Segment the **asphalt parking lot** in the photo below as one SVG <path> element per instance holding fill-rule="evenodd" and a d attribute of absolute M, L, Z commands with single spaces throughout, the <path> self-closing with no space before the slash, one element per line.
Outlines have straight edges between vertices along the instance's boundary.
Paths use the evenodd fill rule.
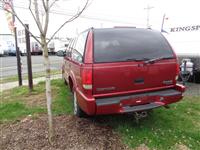
<path fill-rule="evenodd" d="M 5 78 L 11 76 L 17 75 L 17 60 L 15 56 L 10 56 L 6 57 L 0 57 L 0 78 Z M 44 60 L 43 56 L 32 56 L 32 71 L 35 72 L 40 72 L 44 71 Z M 54 56 L 49 56 L 50 61 L 51 65 L 51 69 L 54 70 L 60 70 L 61 68 L 62 63 L 63 59 L 62 57 Z M 24 56 L 22 58 L 21 56 L 22 70 L 22 74 L 27 74 L 27 58 L 28 57 Z"/>

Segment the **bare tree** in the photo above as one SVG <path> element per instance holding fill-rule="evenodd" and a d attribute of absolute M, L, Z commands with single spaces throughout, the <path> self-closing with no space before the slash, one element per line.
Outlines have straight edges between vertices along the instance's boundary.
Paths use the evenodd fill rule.
<path fill-rule="evenodd" d="M 55 31 L 49 39 L 47 41 L 47 34 L 49 23 L 50 17 L 50 13 L 51 9 L 58 0 L 39 0 L 41 1 L 35 0 L 29 0 L 29 10 L 31 14 L 33 19 L 36 24 L 40 34 L 40 40 L 27 28 L 22 20 L 19 16 L 14 9 L 13 5 L 7 0 L 0 0 L 3 5 L 10 5 L 11 9 L 12 10 L 4 9 L 8 12 L 15 16 L 17 19 L 25 29 L 27 29 L 31 36 L 41 45 L 43 52 L 44 60 L 45 64 L 46 78 L 46 93 L 47 107 L 48 113 L 49 133 L 49 141 L 52 145 L 53 130 L 52 111 L 51 107 L 52 101 L 51 90 L 50 71 L 50 62 L 48 56 L 48 44 L 54 37 L 66 24 L 71 22 L 78 18 L 88 6 L 89 0 L 86 0 L 86 1 L 82 9 L 76 13 L 70 18 L 64 21 L 58 29 L 56 30 Z M 44 24 L 42 24 L 41 17 L 40 13 L 41 9 L 44 14 L 45 19 Z M 38 3 L 38 2 L 41 4 L 40 6 Z"/>

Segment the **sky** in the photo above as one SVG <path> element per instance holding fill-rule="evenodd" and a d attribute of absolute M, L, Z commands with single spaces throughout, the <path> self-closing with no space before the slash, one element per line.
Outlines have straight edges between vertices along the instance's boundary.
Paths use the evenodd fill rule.
<path fill-rule="evenodd" d="M 92 27 L 99 28 L 103 27 L 126 26 L 146 27 L 147 21 L 147 10 L 145 9 L 148 5 L 153 8 L 149 11 L 149 23 L 152 29 L 159 30 L 161 29 L 161 26 L 164 13 L 169 20 L 165 20 L 164 28 L 167 32 L 171 27 L 185 26 L 194 25 L 200 25 L 200 0 L 90 0 L 90 5 L 82 15 L 81 17 L 73 22 L 66 25 L 56 36 L 63 37 L 71 37 L 75 36 L 82 31 L 88 28 Z M 85 0 L 59 0 L 52 9 L 52 13 L 50 15 L 50 23 L 49 27 L 48 36 L 52 35 L 56 28 L 58 28 L 64 21 L 70 17 L 70 15 L 74 14 L 84 6 Z M 24 22 L 28 23 L 30 27 L 34 34 L 39 35 L 36 26 L 31 18 L 29 10 L 27 9 L 28 5 L 28 1 L 20 0 L 14 0 L 15 9 Z M 200 44 L 200 31 L 195 32 L 181 33 L 170 33 L 165 35 L 171 43 L 176 42 L 175 48 L 176 46 L 183 41 L 198 41 Z M 4 12 L 0 9 L 0 34 L 5 33 L 9 33 L 9 31 L 5 17 Z M 23 29 L 17 21 L 16 23 L 18 29 Z M 195 46 L 197 47 L 192 49 L 200 49 L 200 46 Z M 189 43 L 187 47 L 190 47 L 191 43 Z M 182 47 L 176 49 L 184 49 Z"/>

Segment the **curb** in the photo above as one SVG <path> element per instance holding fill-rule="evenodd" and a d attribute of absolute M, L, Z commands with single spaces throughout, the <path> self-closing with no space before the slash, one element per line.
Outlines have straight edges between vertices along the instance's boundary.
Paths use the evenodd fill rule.
<path fill-rule="evenodd" d="M 18 87 L 18 81 L 16 81 L 14 82 L 4 83 L 0 84 L 0 92 L 4 92 L 3 91 L 17 87 Z M 39 78 L 35 78 L 33 79 L 33 83 L 34 85 L 37 84 L 42 81 L 45 81 L 45 77 L 41 77 Z M 62 75 L 60 74 L 56 75 L 52 75 L 51 77 L 51 80 L 55 79 L 59 79 L 62 78 Z M 28 80 L 23 80 L 23 87 L 24 85 L 27 86 L 28 84 Z"/>

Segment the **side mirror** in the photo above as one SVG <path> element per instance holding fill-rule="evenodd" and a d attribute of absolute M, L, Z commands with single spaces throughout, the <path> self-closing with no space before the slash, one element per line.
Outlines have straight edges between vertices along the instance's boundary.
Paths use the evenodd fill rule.
<path fill-rule="evenodd" d="M 61 50 L 60 50 L 55 54 L 60 57 L 64 57 L 66 55 L 65 51 Z"/>

